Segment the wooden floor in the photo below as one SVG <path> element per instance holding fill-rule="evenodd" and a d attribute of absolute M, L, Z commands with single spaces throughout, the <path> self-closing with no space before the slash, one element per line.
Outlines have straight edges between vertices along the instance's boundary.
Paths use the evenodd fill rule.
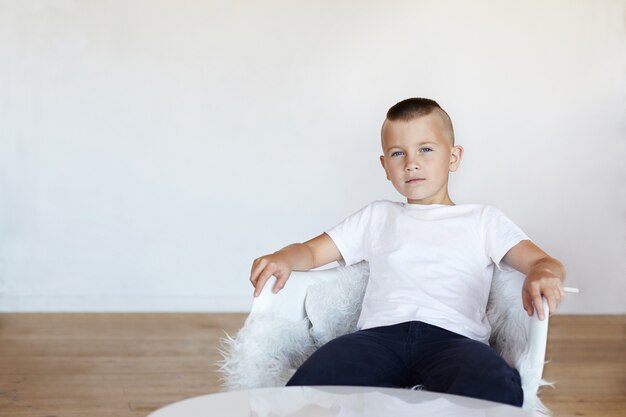
<path fill-rule="evenodd" d="M 220 390 L 214 364 L 219 358 L 217 347 L 224 330 L 232 334 L 242 325 L 245 316 L 241 314 L 0 314 L 0 417 L 142 417 L 162 406 L 175 401 Z M 544 377 L 556 381 L 556 389 L 547 388 L 540 394 L 556 416 L 586 416 L 609 417 L 626 416 L 626 316 L 554 316 L 551 321 L 547 358 L 553 360 L 546 366 Z"/>

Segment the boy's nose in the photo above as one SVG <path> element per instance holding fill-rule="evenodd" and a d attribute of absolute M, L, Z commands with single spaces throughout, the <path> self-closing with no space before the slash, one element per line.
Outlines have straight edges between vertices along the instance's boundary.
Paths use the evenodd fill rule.
<path fill-rule="evenodd" d="M 406 172 L 410 172 L 414 170 L 419 170 L 420 168 L 419 159 L 419 155 L 409 152 L 407 155 L 406 160 L 404 161 L 405 167 Z"/>

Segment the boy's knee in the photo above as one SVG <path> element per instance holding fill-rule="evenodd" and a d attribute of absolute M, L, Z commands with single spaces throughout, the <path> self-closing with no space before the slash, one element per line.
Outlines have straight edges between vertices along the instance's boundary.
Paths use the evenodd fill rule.
<path fill-rule="evenodd" d="M 484 380 L 482 389 L 484 398 L 488 400 L 520 407 L 522 406 L 524 397 L 520 377 L 518 371 L 507 366 L 508 369 L 504 369 L 497 372 Z"/>
<path fill-rule="evenodd" d="M 487 400 L 510 405 L 521 407 L 523 403 L 523 393 L 520 376 L 517 370 L 510 367 L 504 363 L 501 366 L 495 367 L 488 371 L 483 373 L 483 377 L 477 381 L 473 380 L 472 382 L 478 385 L 475 388 L 476 397 Z"/>
<path fill-rule="evenodd" d="M 518 371 L 510 367 L 503 361 L 499 364 L 491 364 L 480 369 L 473 369 L 470 367 L 459 371 L 455 376 L 446 378 L 439 381 L 429 381 L 425 385 L 428 390 L 466 396 L 521 407 L 523 403 L 524 396 L 521 384 L 521 379 Z"/>

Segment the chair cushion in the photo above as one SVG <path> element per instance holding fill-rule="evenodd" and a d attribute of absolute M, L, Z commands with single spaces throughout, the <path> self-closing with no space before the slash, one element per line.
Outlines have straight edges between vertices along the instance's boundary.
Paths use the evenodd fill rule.
<path fill-rule="evenodd" d="M 316 345 L 320 346 L 337 337 L 355 331 L 357 322 L 360 314 L 362 302 L 369 275 L 369 265 L 364 261 L 348 267 L 336 268 L 333 275 L 317 280 L 309 286 L 305 300 L 305 311 L 311 323 L 311 335 Z"/>

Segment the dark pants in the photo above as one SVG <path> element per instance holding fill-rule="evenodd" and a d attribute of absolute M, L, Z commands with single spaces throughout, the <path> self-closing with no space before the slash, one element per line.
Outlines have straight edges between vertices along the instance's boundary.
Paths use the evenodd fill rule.
<path fill-rule="evenodd" d="M 487 345 L 438 327 L 415 321 L 363 330 L 334 339 L 318 349 L 296 372 L 286 385 L 346 385 L 406 388 L 421 385 L 424 390 L 474 397 L 517 406 L 522 406 L 523 396 L 519 372 L 508 365 L 498 353 Z"/>

